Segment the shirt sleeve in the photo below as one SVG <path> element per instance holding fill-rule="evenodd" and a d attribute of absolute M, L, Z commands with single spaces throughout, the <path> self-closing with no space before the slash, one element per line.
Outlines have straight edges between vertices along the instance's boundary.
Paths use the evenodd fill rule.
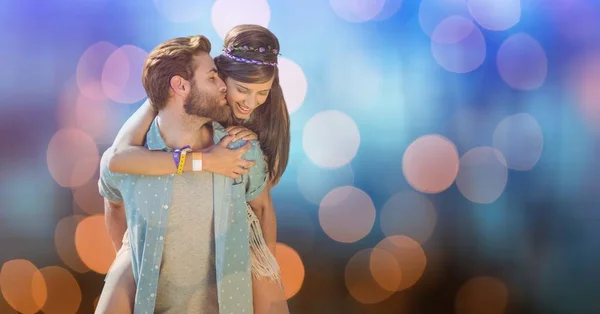
<path fill-rule="evenodd" d="M 98 183 L 99 190 L 99 194 L 110 201 L 118 202 L 122 202 L 123 200 L 117 181 L 122 181 L 120 180 L 116 180 L 116 174 L 110 172 L 108 168 L 108 163 L 109 155 L 106 151 L 102 157 L 100 165 L 100 177 Z"/>
<path fill-rule="evenodd" d="M 244 154 L 244 159 L 251 161 L 255 161 L 255 165 L 251 167 L 247 176 L 246 185 L 246 201 L 250 201 L 257 197 L 264 189 L 267 184 L 267 166 L 264 157 L 263 153 L 257 141 L 251 141 L 252 145 L 249 151 Z"/>

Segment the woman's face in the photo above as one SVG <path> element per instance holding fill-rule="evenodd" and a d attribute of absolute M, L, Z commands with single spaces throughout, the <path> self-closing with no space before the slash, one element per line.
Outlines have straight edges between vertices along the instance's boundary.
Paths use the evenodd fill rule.
<path fill-rule="evenodd" d="M 228 77 L 227 77 L 225 81 L 227 88 L 227 101 L 235 117 L 239 119 L 245 120 L 249 118 L 253 111 L 265 102 L 268 96 L 273 83 L 273 78 L 264 83 L 253 84 L 240 82 Z"/>

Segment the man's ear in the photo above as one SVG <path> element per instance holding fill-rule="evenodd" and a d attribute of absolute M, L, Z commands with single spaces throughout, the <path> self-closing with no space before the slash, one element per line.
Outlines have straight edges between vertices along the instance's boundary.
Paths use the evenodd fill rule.
<path fill-rule="evenodd" d="M 171 90 L 172 90 L 174 94 L 182 97 L 186 97 L 190 89 L 190 83 L 186 80 L 180 76 L 176 76 L 171 77 L 170 84 Z"/>

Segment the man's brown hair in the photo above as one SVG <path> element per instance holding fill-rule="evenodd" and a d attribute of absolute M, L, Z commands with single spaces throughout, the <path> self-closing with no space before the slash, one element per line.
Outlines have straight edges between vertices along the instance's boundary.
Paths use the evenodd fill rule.
<path fill-rule="evenodd" d="M 180 37 L 168 40 L 155 47 L 149 54 L 146 59 L 143 70 L 142 82 L 152 106 L 158 111 L 164 108 L 169 97 L 170 83 L 171 78 L 175 76 L 180 76 L 187 80 L 192 80 L 195 67 L 193 61 L 193 57 L 201 53 L 206 53 L 210 54 L 211 48 L 211 43 L 205 36 L 199 35 L 194 36 Z"/>

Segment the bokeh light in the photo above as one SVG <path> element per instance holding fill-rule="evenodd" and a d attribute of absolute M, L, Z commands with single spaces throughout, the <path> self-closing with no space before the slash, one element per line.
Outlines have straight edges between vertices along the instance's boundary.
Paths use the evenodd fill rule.
<path fill-rule="evenodd" d="M 498 199 L 504 191 L 507 182 L 508 172 L 506 160 L 500 151 L 491 147 L 478 147 L 468 151 L 461 157 L 460 164 L 460 169 L 456 181 L 457 186 L 462 194 L 468 199 L 476 203 L 488 204 L 492 203 Z"/>
<path fill-rule="evenodd" d="M 21 313 L 28 314 L 33 314 L 38 312 L 42 307 L 46 301 L 48 294 L 47 288 L 43 276 L 36 266 L 27 260 L 20 259 L 16 259 L 5 262 L 0 269 L 0 289 L 5 299 L 10 306 Z"/>
<path fill-rule="evenodd" d="M 58 108 L 56 112 L 57 120 L 61 128 L 76 128 L 90 135 L 97 143 L 104 140 L 110 136 L 109 121 L 109 104 L 110 100 L 106 99 L 93 99 L 86 96 L 80 92 L 76 84 L 75 79 L 66 82 L 63 90 L 59 97 L 58 104 Z"/>
<path fill-rule="evenodd" d="M 350 163 L 338 168 L 320 168 L 308 159 L 306 159 L 300 164 L 298 172 L 297 182 L 300 193 L 311 203 L 318 205 L 326 194 L 335 188 L 342 186 L 350 186 L 354 185 L 355 178 L 353 170 Z"/>
<path fill-rule="evenodd" d="M 359 23 L 368 21 L 376 17 L 380 13 L 384 7 L 386 0 L 328 0 L 334 12 L 345 21 Z"/>
<path fill-rule="evenodd" d="M 508 290 L 505 284 L 501 281 L 492 277 L 485 276 L 470 279 L 461 286 L 456 296 L 455 305 L 456 314 L 504 314 L 508 303 Z"/>
<path fill-rule="evenodd" d="M 381 9 L 379 14 L 373 18 L 373 20 L 378 21 L 382 21 L 387 19 L 393 16 L 401 9 L 404 2 L 404 0 L 386 0 L 382 9 Z"/>
<path fill-rule="evenodd" d="M 316 114 L 305 124 L 302 139 L 303 147 L 308 157 L 316 164 L 322 167 L 326 167 L 335 168 L 343 166 L 350 162 L 356 156 L 360 142 L 360 134 L 357 126 L 352 118 L 340 111 L 332 110 L 326 110 Z"/>
<path fill-rule="evenodd" d="M 386 202 L 381 210 L 380 219 L 381 229 L 386 236 L 401 235 L 406 235 L 422 244 L 428 240 L 434 230 L 437 220 L 437 215 L 433 203 L 424 196 L 412 191 L 406 191 L 395 194 Z"/>
<path fill-rule="evenodd" d="M 75 237 L 75 243 L 78 254 L 87 267 L 96 272 L 102 274 L 106 274 L 110 267 L 116 255 L 114 248 L 105 225 L 104 215 L 95 215 L 84 218 L 77 226 Z"/>
<path fill-rule="evenodd" d="M 289 113 L 292 114 L 300 108 L 305 99 L 308 87 L 306 77 L 301 67 L 296 63 L 289 59 L 283 57 L 279 57 L 278 64 L 280 80 L 280 84 L 283 91 Z"/>
<path fill-rule="evenodd" d="M 268 27 L 271 16 L 271 10 L 267 0 L 216 0 L 213 4 L 211 15 L 212 24 L 217 34 L 224 39 L 228 31 L 235 26 L 241 24 L 256 24 L 264 27 Z"/>
<path fill-rule="evenodd" d="M 54 241 L 55 243 L 57 253 L 63 263 L 73 270 L 80 273 L 84 273 L 90 270 L 83 262 L 79 256 L 75 244 L 75 232 L 76 232 L 78 223 L 86 217 L 79 215 L 64 217 L 58 222 L 55 231 Z"/>
<path fill-rule="evenodd" d="M 374 279 L 380 286 L 382 288 L 388 291 L 396 292 L 401 282 L 402 276 L 402 272 L 397 260 L 393 254 L 385 250 L 375 248 L 371 250 L 370 259 L 370 271 Z"/>
<path fill-rule="evenodd" d="M 276 258 L 281 270 L 281 278 L 284 288 L 286 299 L 290 299 L 300 291 L 304 282 L 305 270 L 302 260 L 299 255 L 294 249 L 287 245 L 282 243 L 276 243 Z"/>
<path fill-rule="evenodd" d="M 373 226 L 376 214 L 374 205 L 368 194 L 358 188 L 350 186 L 345 186 L 334 189 L 325 196 L 319 207 L 319 221 L 326 234 L 335 241 L 346 243 L 353 243 L 365 237 L 371 230 Z"/>
<path fill-rule="evenodd" d="M 530 170 L 536 165 L 540 158 L 543 150 L 544 139 L 541 127 L 533 116 L 527 113 L 519 113 L 507 117 L 498 124 L 493 135 L 493 146 L 502 153 L 506 161 L 508 168 L 523 171 Z"/>
<path fill-rule="evenodd" d="M 66 81 L 60 94 L 57 101 L 56 120 L 61 128 L 70 128 L 77 127 L 77 106 L 78 100 L 80 95 L 85 95 L 81 93 L 77 84 L 76 77 L 74 77 Z M 103 101 L 106 99 L 102 99 L 99 101 Z"/>
<path fill-rule="evenodd" d="M 94 100 L 102 100 L 107 98 L 102 85 L 102 74 L 105 63 L 112 53 L 117 50 L 116 46 L 106 41 L 102 41 L 94 44 L 85 50 L 81 56 L 78 63 L 76 73 L 76 81 L 81 93 L 87 97 Z"/>
<path fill-rule="evenodd" d="M 459 166 L 459 157 L 457 149 L 453 143 L 444 137 L 436 134 L 419 137 L 406 149 L 402 162 L 402 167 L 404 175 L 411 186 L 417 190 L 426 193 L 438 193 L 443 191 L 452 185 L 457 175 Z"/>
<path fill-rule="evenodd" d="M 90 215 L 99 214 L 104 213 L 104 201 L 103 197 L 99 194 L 98 185 L 98 175 L 94 175 L 89 181 L 82 185 L 72 189 L 73 193 L 74 201 L 79 208 L 84 212 Z"/>
<path fill-rule="evenodd" d="M 431 51 L 434 58 L 439 65 L 448 71 L 458 73 L 467 73 L 473 71 L 482 65 L 486 57 L 486 45 L 484 37 L 479 28 L 470 20 L 461 16 L 454 15 L 445 19 L 435 28 L 431 37 Z"/>
<path fill-rule="evenodd" d="M 98 139 L 106 137 L 109 125 L 109 105 L 108 100 L 92 100 L 81 94 L 78 98 L 74 109 L 76 122 L 75 127 L 91 135 L 94 139 Z"/>
<path fill-rule="evenodd" d="M 121 46 L 109 56 L 103 68 L 101 77 L 103 90 L 108 97 L 114 101 L 127 104 L 137 102 L 147 96 L 141 80 L 144 63 L 148 53 L 138 47 L 130 45 Z"/>
<path fill-rule="evenodd" d="M 424 33 L 431 37 L 434 31 L 442 21 L 451 16 L 460 16 L 466 18 L 470 18 L 470 14 L 468 9 L 466 0 L 422 0 L 419 6 L 418 17 L 420 26 Z"/>
<path fill-rule="evenodd" d="M 40 269 L 40 271 L 44 278 L 47 289 L 47 299 L 42 308 L 42 311 L 47 314 L 77 314 L 81 304 L 82 298 L 82 293 L 78 283 L 71 273 L 63 268 L 56 266 L 51 266 Z"/>
<path fill-rule="evenodd" d="M 594 131 L 600 131 L 600 106 L 600 81 L 600 50 L 598 51 L 593 51 L 578 57 L 571 65 L 571 84 L 573 89 L 578 97 L 579 109 L 583 118 Z"/>
<path fill-rule="evenodd" d="M 56 182 L 61 186 L 74 188 L 85 184 L 94 174 L 98 166 L 100 158 L 98 150 L 94 141 L 89 135 L 80 130 L 74 128 L 60 129 L 51 139 L 48 145 L 47 154 L 47 162 L 50 173 Z"/>
<path fill-rule="evenodd" d="M 521 0 L 467 0 L 468 7 L 469 11 L 478 24 L 489 30 L 500 31 L 506 30 L 517 24 L 520 20 L 521 16 Z"/>
<path fill-rule="evenodd" d="M 405 290 L 416 284 L 422 277 L 427 264 L 427 258 L 423 249 L 418 242 L 411 238 L 403 235 L 397 235 L 384 238 L 374 248 L 384 250 L 393 255 L 400 268 L 401 274 L 401 281 L 397 288 L 397 291 Z"/>
<path fill-rule="evenodd" d="M 385 300 L 395 292 L 383 289 L 373 277 L 371 271 L 371 257 L 373 249 L 365 249 L 356 253 L 347 263 L 345 271 L 345 284 L 350 294 L 358 301 L 365 304 L 369 304 L 378 303 Z"/>
<path fill-rule="evenodd" d="M 543 85 L 547 74 L 547 58 L 545 53 L 539 42 L 529 35 L 522 33 L 518 33 L 511 36 L 503 42 L 498 50 L 497 59 L 497 65 L 501 78 L 510 86 L 518 90 L 533 90 Z"/>

